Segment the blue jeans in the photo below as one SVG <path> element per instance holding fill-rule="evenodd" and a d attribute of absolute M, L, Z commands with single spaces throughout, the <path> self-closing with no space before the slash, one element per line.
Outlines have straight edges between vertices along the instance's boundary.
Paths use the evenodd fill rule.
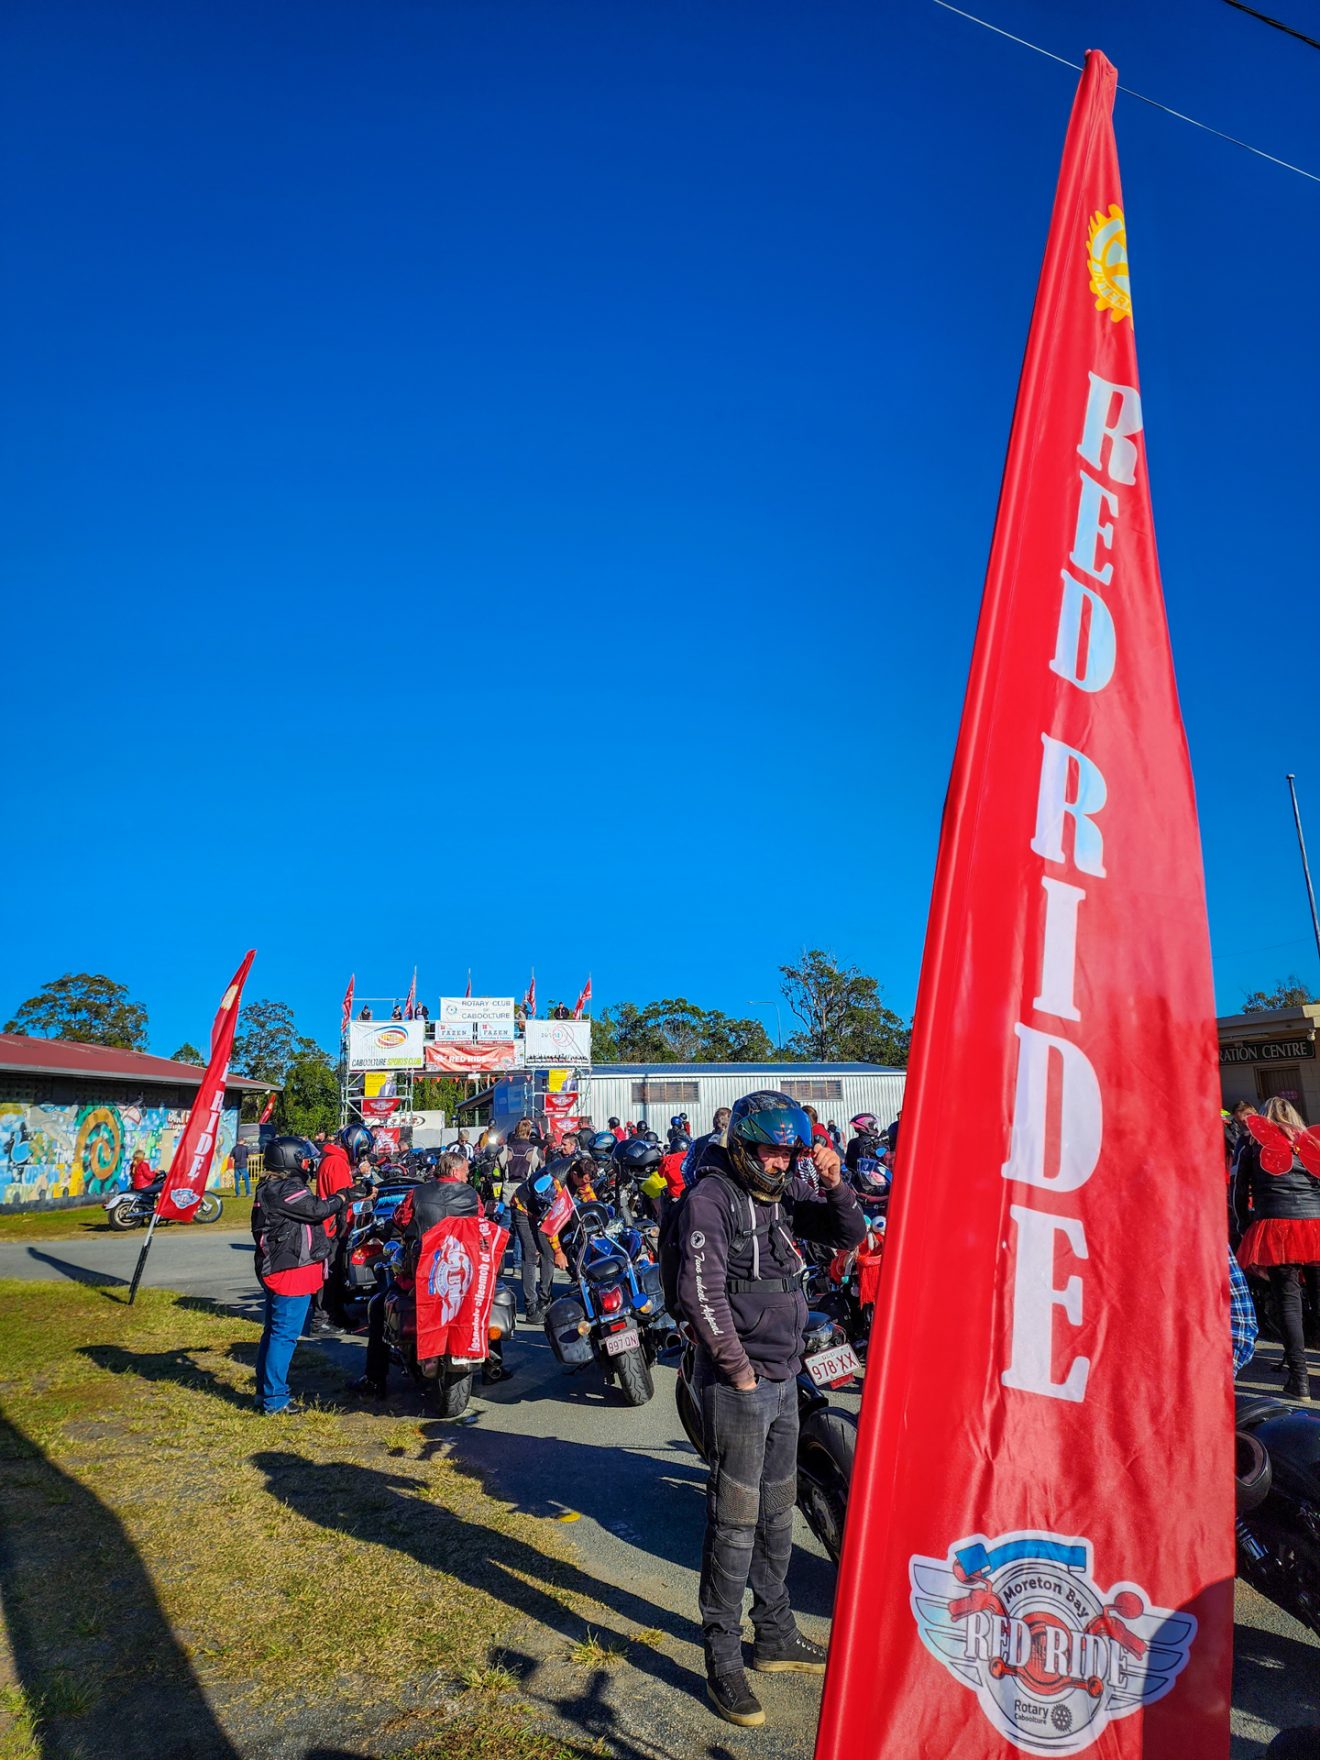
<path fill-rule="evenodd" d="M 311 1295 L 282 1295 L 269 1290 L 265 1291 L 265 1309 L 264 1326 L 256 1361 L 257 1399 L 263 1414 L 281 1411 L 290 1401 L 288 1373 L 295 1347 L 305 1324 L 312 1299 Z"/>
<path fill-rule="evenodd" d="M 234 1188 L 235 1196 L 238 1196 L 240 1180 L 246 1194 L 251 1197 L 251 1184 L 249 1175 L 246 1167 L 241 1169 L 236 1166 L 234 1170 Z"/>

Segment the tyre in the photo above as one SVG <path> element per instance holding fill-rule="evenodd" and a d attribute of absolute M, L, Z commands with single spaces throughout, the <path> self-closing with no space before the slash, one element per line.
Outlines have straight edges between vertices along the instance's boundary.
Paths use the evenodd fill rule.
<path fill-rule="evenodd" d="M 798 1449 L 797 1502 L 811 1530 L 836 1565 L 840 1557 L 848 1497 L 857 1440 L 856 1418 L 827 1405 L 811 1412 L 802 1421 Z"/>
<path fill-rule="evenodd" d="M 617 1379 L 619 1389 L 625 1403 L 631 1406 L 642 1406 L 653 1397 L 654 1386 L 650 1368 L 640 1347 L 623 1354 L 613 1360 L 611 1367 Z"/>
<path fill-rule="evenodd" d="M 219 1196 L 211 1192 L 205 1192 L 202 1197 L 197 1207 L 195 1220 L 200 1223 L 210 1223 L 219 1219 L 222 1214 L 223 1206 Z"/>
<path fill-rule="evenodd" d="M 107 1212 L 107 1221 L 110 1228 L 118 1231 L 125 1232 L 136 1226 L 136 1222 L 131 1213 L 131 1205 L 122 1204 Z"/>
<path fill-rule="evenodd" d="M 443 1373 L 435 1378 L 423 1378 L 422 1383 L 424 1401 L 431 1416 L 443 1419 L 457 1418 L 467 1407 L 472 1389 L 473 1376 L 471 1371 Z"/>
<path fill-rule="evenodd" d="M 699 1456 L 704 1457 L 704 1435 L 701 1415 L 694 1402 L 686 1380 L 681 1373 L 676 1382 L 675 1397 L 678 1416 L 688 1440 Z"/>

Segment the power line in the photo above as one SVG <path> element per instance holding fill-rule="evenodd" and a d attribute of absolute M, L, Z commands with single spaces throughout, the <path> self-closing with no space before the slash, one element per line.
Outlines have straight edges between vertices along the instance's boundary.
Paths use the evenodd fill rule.
<path fill-rule="evenodd" d="M 1117 90 L 1161 111 L 1239 147 L 1255 156 L 1293 172 L 1310 181 L 1320 184 L 1320 176 L 1188 115 L 1119 83 Z M 949 0 L 931 0 L 934 4 L 1009 40 L 1063 65 L 1081 71 L 1082 65 L 1054 53 L 1026 39 L 1004 30 L 988 21 L 951 4 Z"/>
<path fill-rule="evenodd" d="M 1307 44 L 1320 51 L 1320 41 L 1281 21 L 1263 13 L 1243 3 L 1243 0 L 1225 0 L 1225 3 L 1274 28 Z"/>

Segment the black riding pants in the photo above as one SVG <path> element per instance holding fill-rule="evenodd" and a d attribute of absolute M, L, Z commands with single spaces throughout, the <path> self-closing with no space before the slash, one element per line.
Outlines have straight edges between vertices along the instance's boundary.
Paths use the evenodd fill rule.
<path fill-rule="evenodd" d="M 554 1249 L 548 1237 L 536 1227 L 527 1213 L 521 1210 L 514 1210 L 513 1215 L 515 1231 L 522 1247 L 521 1271 L 525 1311 L 536 1306 L 545 1306 L 550 1297 L 554 1274 Z"/>
<path fill-rule="evenodd" d="M 707 1520 L 701 1566 L 699 1604 L 708 1672 L 715 1675 L 742 1668 L 742 1609 L 745 1589 L 751 1587 L 751 1618 L 757 1641 L 772 1649 L 787 1642 L 796 1631 L 786 1580 L 792 1549 L 798 1434 L 797 1384 L 793 1378 L 780 1382 L 760 1380 L 752 1391 L 740 1391 L 716 1379 L 707 1359 L 696 1368 L 708 1462 Z"/>
<path fill-rule="evenodd" d="M 1284 1345 L 1284 1360 L 1289 1369 L 1303 1376 L 1308 1374 L 1304 1325 L 1303 1279 L 1305 1279 L 1314 1306 L 1320 1296 L 1320 1266 L 1310 1265 L 1303 1267 L 1270 1267 L 1269 1275 L 1276 1303 L 1279 1323 Z"/>
<path fill-rule="evenodd" d="M 389 1365 L 389 1351 L 385 1341 L 385 1309 L 386 1285 L 382 1284 L 368 1302 L 368 1332 L 366 1354 L 366 1378 L 383 1391 L 387 1384 Z"/>

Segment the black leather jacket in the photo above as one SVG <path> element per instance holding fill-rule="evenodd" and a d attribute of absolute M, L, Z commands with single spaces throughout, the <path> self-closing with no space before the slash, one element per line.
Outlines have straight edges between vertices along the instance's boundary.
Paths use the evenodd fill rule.
<path fill-rule="evenodd" d="M 1242 1151 L 1237 1170 L 1235 1198 L 1239 1223 L 1244 1230 L 1252 1220 L 1320 1219 L 1320 1181 L 1308 1173 L 1296 1155 L 1289 1171 L 1277 1176 L 1261 1169 L 1259 1146 L 1253 1141 Z M 1248 1195 L 1251 1202 L 1250 1213 L 1247 1208 Z"/>

